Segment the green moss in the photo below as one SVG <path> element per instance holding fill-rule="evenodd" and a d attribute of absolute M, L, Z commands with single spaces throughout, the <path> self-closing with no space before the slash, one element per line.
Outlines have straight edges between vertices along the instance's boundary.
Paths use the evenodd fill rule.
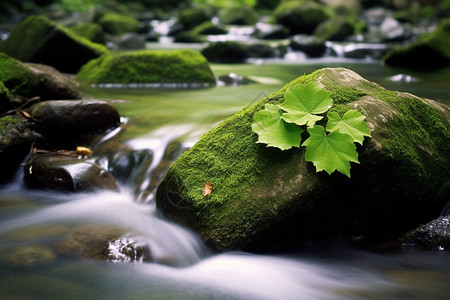
<path fill-rule="evenodd" d="M 104 55 L 97 59 L 91 61 L 83 67 L 77 75 L 76 79 L 82 82 L 91 83 L 120 83 L 124 84 L 131 83 L 200 83 L 215 84 L 215 79 L 207 61 L 202 55 L 192 50 L 175 50 L 173 51 L 139 51 Z"/>
<path fill-rule="evenodd" d="M 1 50 L 18 59 L 24 61 L 29 61 L 40 51 L 42 46 L 46 44 L 49 40 L 58 34 L 62 34 L 83 44 L 95 50 L 99 54 L 106 53 L 109 51 L 102 45 L 94 43 L 87 39 L 79 36 L 63 26 L 43 16 L 31 16 L 19 24 L 13 31 L 8 39 L 0 45 L 0 50 Z"/>
<path fill-rule="evenodd" d="M 19 122 L 18 118 L 11 116 L 7 116 L 0 118 L 0 134 L 5 134 L 5 131 L 9 128 L 7 127 L 12 126 L 18 123 Z"/>
<path fill-rule="evenodd" d="M 86 38 L 93 42 L 103 44 L 105 43 L 105 38 L 103 29 L 99 24 L 95 23 L 83 23 L 85 24 L 81 24 L 70 27 L 69 29 L 79 36 Z"/>
<path fill-rule="evenodd" d="M 26 87 L 28 83 L 31 72 L 24 64 L 17 60 L 10 57 L 4 53 L 0 53 L 0 80 L 9 91 L 14 94 L 18 94 L 27 95 Z"/>
<path fill-rule="evenodd" d="M 383 61 L 388 65 L 400 67 L 407 67 L 415 69 L 424 69 L 422 70 L 444 67 L 450 65 L 450 19 L 444 19 L 434 32 L 424 35 L 414 42 L 403 46 L 399 46 L 392 49 L 383 57 Z"/>
<path fill-rule="evenodd" d="M 131 16 L 110 12 L 112 13 L 107 13 L 102 16 L 98 22 L 103 28 L 106 32 L 115 35 L 121 35 L 130 32 L 136 32 L 139 28 L 139 24 L 138 20 Z"/>

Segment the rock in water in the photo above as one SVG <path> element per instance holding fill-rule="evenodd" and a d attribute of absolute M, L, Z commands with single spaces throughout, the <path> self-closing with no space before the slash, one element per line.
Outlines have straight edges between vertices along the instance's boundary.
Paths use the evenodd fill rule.
<path fill-rule="evenodd" d="M 51 66 L 62 72 L 69 73 L 75 73 L 86 63 L 90 60 L 108 52 L 105 46 L 94 43 L 87 39 L 77 35 L 68 29 L 50 20 L 43 16 L 30 16 L 16 27 L 6 41 L 1 44 L 0 50 L 13 57 L 22 61 L 39 63 Z"/>
<path fill-rule="evenodd" d="M 342 68 L 325 68 L 299 78 L 252 106 L 246 107 L 207 133 L 172 165 L 157 191 L 156 199 L 158 208 L 168 217 L 195 229 L 210 246 L 217 250 L 242 249 L 253 251 L 266 251 L 288 247 L 305 241 L 359 235 L 380 235 L 386 237 L 397 237 L 404 232 L 432 219 L 450 198 L 450 133 L 450 108 L 442 104 L 406 93 L 389 91 L 350 70 Z M 268 103 L 277 104 L 284 100 L 284 94 L 289 86 L 306 84 L 315 82 L 331 93 L 334 103 L 333 108 L 342 115 L 347 109 L 355 109 L 364 114 L 372 137 L 365 140 L 362 146 L 358 148 L 360 164 L 351 164 L 351 179 L 339 173 L 327 174 L 323 172 L 316 173 L 312 164 L 305 161 L 304 147 L 283 151 L 257 143 L 257 136 L 252 130 L 253 116 Z M 206 197 L 202 193 L 205 182 L 210 182 L 214 187 L 214 191 Z"/>

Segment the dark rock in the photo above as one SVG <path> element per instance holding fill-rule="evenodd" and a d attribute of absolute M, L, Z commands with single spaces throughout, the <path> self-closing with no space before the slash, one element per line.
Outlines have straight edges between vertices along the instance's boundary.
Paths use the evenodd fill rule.
<path fill-rule="evenodd" d="M 19 166 L 24 160 L 27 154 L 30 152 L 31 146 L 34 142 L 43 142 L 43 136 L 32 130 L 33 126 L 32 122 L 20 115 L 14 114 L 14 115 L 2 117 L 0 119 L 0 163 L 1 167 L 0 178 L 0 183 L 4 183 L 10 180 Z"/>
<path fill-rule="evenodd" d="M 230 42 L 220 42 L 212 43 L 200 52 L 211 62 L 226 63 L 240 63 L 245 61 L 248 57 L 248 46 L 242 43 L 229 41 Z"/>
<path fill-rule="evenodd" d="M 107 49 L 102 45 L 94 43 L 85 38 L 78 36 L 68 29 L 50 20 L 43 16 L 30 16 L 13 30 L 7 40 L 0 44 L 0 50 L 13 57 L 22 61 L 38 63 L 52 66 L 62 72 L 75 73 L 88 61 L 101 55 L 107 53 Z"/>
<path fill-rule="evenodd" d="M 286 38 L 289 32 L 288 28 L 282 25 L 276 24 L 261 23 L 257 23 L 255 27 L 255 29 L 254 36 L 260 39 L 282 39 Z"/>
<path fill-rule="evenodd" d="M 34 155 L 29 159 L 24 168 L 24 177 L 27 187 L 38 189 L 46 189 L 67 192 L 88 192 L 101 189 L 118 190 L 117 184 L 113 176 L 106 170 L 95 164 L 82 159 L 78 159 L 74 156 L 57 154 L 50 154 L 46 155 Z"/>
<path fill-rule="evenodd" d="M 218 85 L 233 86 L 245 85 L 247 84 L 254 83 L 254 81 L 246 77 L 234 73 L 230 73 L 228 74 L 219 76 L 218 79 Z"/>
<path fill-rule="evenodd" d="M 321 39 L 315 36 L 299 34 L 292 37 L 291 41 L 290 46 L 293 50 L 301 51 L 305 53 L 311 57 L 319 57 L 323 56 L 326 50 L 326 46 L 324 40 Z"/>
<path fill-rule="evenodd" d="M 81 139 L 118 127 L 120 123 L 120 116 L 116 108 L 106 101 L 92 100 L 56 100 L 42 102 L 34 105 L 29 109 L 29 113 L 36 122 L 39 127 L 39 131 L 51 142 L 66 143 L 72 144 Z"/>
<path fill-rule="evenodd" d="M 213 12 L 210 8 L 206 7 L 196 7 L 194 8 L 189 8 L 184 10 L 180 13 L 179 20 L 185 30 L 190 30 L 206 21 L 210 21 L 213 16 Z"/>
<path fill-rule="evenodd" d="M 407 233 L 404 237 L 400 239 L 401 242 L 408 245 L 414 244 L 420 247 L 431 249 L 441 248 L 450 249 L 450 216 L 442 216 Z"/>
<path fill-rule="evenodd" d="M 223 26 L 216 24 L 215 24 L 210 21 L 206 21 L 192 29 L 192 33 L 204 35 L 218 35 L 227 34 L 228 32 Z"/>
<path fill-rule="evenodd" d="M 69 29 L 74 32 L 78 35 L 86 38 L 90 40 L 95 43 L 105 44 L 106 43 L 106 39 L 104 31 L 102 26 L 97 23 L 82 23 L 84 24 L 80 24 L 73 26 L 72 25 Z"/>
<path fill-rule="evenodd" d="M 450 108 L 443 104 L 409 94 L 389 91 L 349 70 L 341 68 L 335 69 L 328 68 L 318 70 L 311 74 L 300 77 L 277 92 L 251 106 L 247 107 L 221 123 L 205 135 L 190 149 L 174 162 L 157 190 L 156 201 L 158 208 L 168 217 L 184 224 L 198 232 L 209 245 L 218 250 L 239 249 L 254 251 L 270 251 L 293 247 L 306 241 L 357 236 L 391 238 L 397 238 L 406 231 L 428 220 L 440 210 L 450 197 L 449 167 L 450 159 Z M 305 161 L 305 151 L 303 147 L 283 151 L 258 143 L 258 137 L 252 130 L 253 116 L 268 103 L 277 104 L 284 100 L 284 94 L 289 86 L 305 84 L 315 82 L 330 92 L 336 110 L 343 112 L 349 109 L 355 109 L 363 113 L 371 135 L 358 149 L 360 163 L 351 165 L 351 179 L 337 172 L 329 175 L 324 172 L 317 173 L 313 165 Z M 206 181 L 213 185 L 213 193 L 204 197 L 202 192 Z"/>
<path fill-rule="evenodd" d="M 30 98 L 39 97 L 39 100 L 58 99 L 81 99 L 82 93 L 78 91 L 76 82 L 53 68 L 45 65 L 28 63 L 23 63 L 3 53 L 0 53 L 0 67 L 2 71 L 0 74 L 0 81 L 8 91 L 2 90 L 4 95 L 8 93 L 10 101 L 14 99 L 14 103 L 10 102 L 6 103 L 7 100 L 2 100 L 0 107 L 0 113 L 4 112 L 9 109 L 19 106 Z"/>
<path fill-rule="evenodd" d="M 178 43 L 202 43 L 206 42 L 206 38 L 201 35 L 191 31 L 181 31 L 175 35 L 174 41 Z"/>
<path fill-rule="evenodd" d="M 247 49 L 248 55 L 249 57 L 258 58 L 272 58 L 277 56 L 277 50 L 268 45 L 264 44 L 250 44 Z"/>
<path fill-rule="evenodd" d="M 431 33 L 423 35 L 416 41 L 403 46 L 395 47 L 386 54 L 383 58 L 383 60 L 386 65 L 398 67 L 405 67 L 413 69 L 427 70 L 445 67 L 450 65 L 450 19 L 446 19 L 441 22 L 436 30 Z"/>

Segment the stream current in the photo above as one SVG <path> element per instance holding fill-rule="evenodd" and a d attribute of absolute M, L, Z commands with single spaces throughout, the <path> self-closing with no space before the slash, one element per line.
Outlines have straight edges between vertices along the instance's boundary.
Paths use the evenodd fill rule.
<path fill-rule="evenodd" d="M 212 88 L 183 90 L 114 88 L 110 89 L 83 87 L 84 91 L 94 98 L 111 100 L 124 118 L 124 128 L 109 137 L 136 150 L 152 150 L 153 160 L 145 171 L 147 180 L 138 184 L 132 180 L 121 184 L 120 192 L 101 192 L 84 194 L 67 194 L 26 189 L 22 183 L 23 170 L 19 169 L 13 182 L 0 187 L 0 299 L 448 299 L 450 292 L 450 252 L 440 250 L 423 251 L 410 247 L 388 251 L 378 251 L 359 248 L 348 242 L 330 241 L 307 244 L 296 252 L 261 255 L 240 252 L 214 253 L 206 247 L 196 234 L 181 226 L 170 222 L 157 212 L 154 202 L 154 189 L 148 192 L 148 186 L 156 187 L 164 172 L 162 162 L 169 166 L 183 150 L 193 145 L 201 135 L 245 105 L 249 105 L 279 89 L 293 79 L 322 67 L 344 67 L 349 68 L 391 90 L 404 91 L 450 104 L 450 69 L 432 73 L 423 73 L 385 67 L 376 62 L 334 61 L 317 61 L 308 63 L 276 62 L 261 62 L 231 65 L 211 65 L 216 76 L 233 72 L 254 79 L 256 83 L 243 86 L 220 86 Z M 151 264 L 138 260 L 131 262 L 116 260 L 104 261 L 85 258 L 69 258 L 42 251 L 35 255 L 21 256 L 20 251 L 28 246 L 51 249 L 57 240 L 78 226 L 112 226 L 124 229 L 148 247 L 152 256 Z"/>

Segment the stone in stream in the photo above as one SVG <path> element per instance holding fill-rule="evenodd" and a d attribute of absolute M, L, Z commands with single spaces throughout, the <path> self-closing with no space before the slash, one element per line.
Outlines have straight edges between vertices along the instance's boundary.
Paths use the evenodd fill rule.
<path fill-rule="evenodd" d="M 357 236 L 395 238 L 437 215 L 450 197 L 450 134 L 450 108 L 446 105 L 405 93 L 387 90 L 350 70 L 342 68 L 326 68 L 298 78 L 273 94 L 253 105 L 245 107 L 201 137 L 198 142 L 175 161 L 157 190 L 156 199 L 157 205 L 164 215 L 197 231 L 212 248 L 217 250 L 240 249 L 255 251 L 268 251 L 295 246 L 306 241 Z M 268 103 L 277 104 L 282 103 L 287 87 L 307 84 L 313 81 L 331 93 L 334 102 L 333 109 L 342 115 L 346 110 L 355 109 L 363 114 L 371 134 L 358 149 L 360 164 L 351 164 L 351 179 L 337 172 L 329 175 L 324 172 L 317 173 L 312 163 L 305 161 L 304 147 L 282 151 L 256 142 L 258 137 L 252 130 L 253 116 Z M 211 195 L 203 196 L 203 186 L 209 181 L 213 187 Z"/>
<path fill-rule="evenodd" d="M 34 155 L 29 159 L 24 168 L 24 177 L 27 187 L 38 189 L 45 189 L 68 192 L 88 192 L 102 189 L 118 191 L 118 186 L 113 176 L 108 171 L 93 163 L 82 159 L 79 159 L 71 155 L 54 154 L 50 154 Z"/>
<path fill-rule="evenodd" d="M 39 63 L 52 66 L 62 72 L 69 73 L 75 73 L 86 63 L 90 60 L 108 52 L 105 46 L 94 43 L 87 39 L 79 36 L 68 29 L 50 20 L 43 16 L 30 16 L 16 27 L 11 33 L 7 40 L 0 44 L 0 50 L 13 57 L 22 61 L 28 62 Z"/>
<path fill-rule="evenodd" d="M 450 215 L 445 215 L 447 216 L 442 216 L 407 233 L 400 240 L 403 244 L 409 245 L 413 244 L 423 248 L 433 249 L 450 249 Z"/>
<path fill-rule="evenodd" d="M 443 19 L 434 32 L 423 35 L 413 42 L 402 46 L 395 47 L 388 52 L 383 58 L 384 64 L 395 67 L 404 67 L 421 70 L 427 70 L 446 67 L 450 65 L 450 19 Z"/>
<path fill-rule="evenodd" d="M 215 78 L 206 59 L 202 55 L 195 51 L 186 49 L 187 50 L 158 51 L 146 50 L 105 55 L 91 61 L 82 68 L 76 77 L 77 81 L 93 84 L 119 84 L 117 85 L 128 84 L 134 86 L 145 85 L 161 87 L 177 87 L 192 86 L 196 87 L 211 86 L 215 86 Z"/>
<path fill-rule="evenodd" d="M 84 141 L 89 137 L 96 134 L 103 133 L 120 125 L 120 116 L 116 108 L 106 101 L 94 100 L 57 100 L 53 101 L 46 101 L 35 104 L 28 110 L 38 127 L 38 131 L 45 136 L 47 143 L 70 147 L 78 142 Z"/>

